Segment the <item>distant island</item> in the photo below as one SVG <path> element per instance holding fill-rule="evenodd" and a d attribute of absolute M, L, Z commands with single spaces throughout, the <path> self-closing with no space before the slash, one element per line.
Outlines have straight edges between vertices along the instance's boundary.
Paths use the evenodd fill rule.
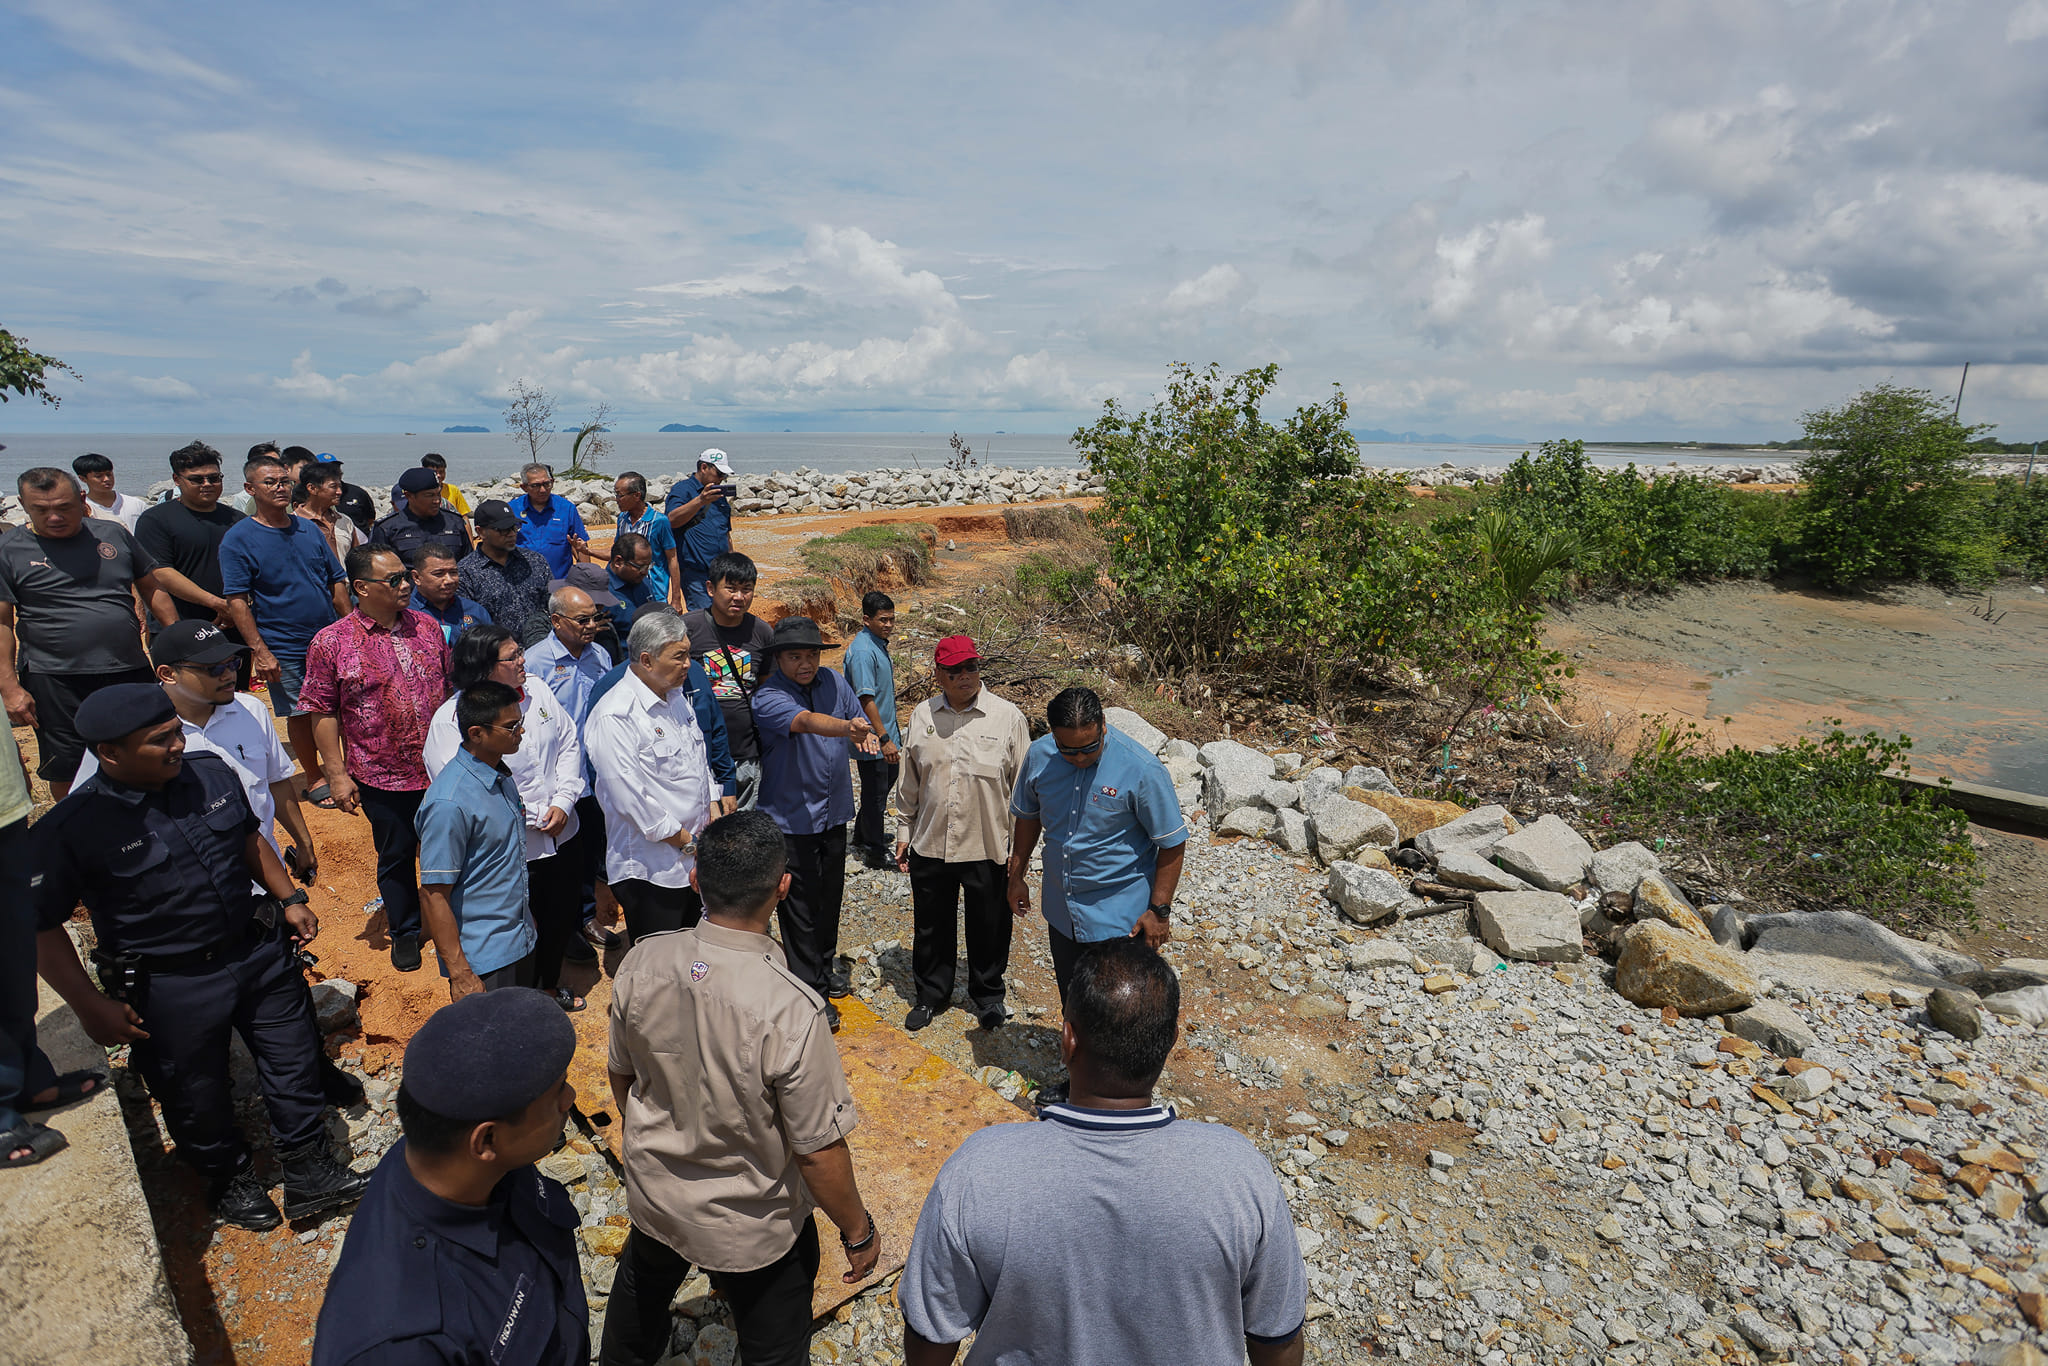
<path fill-rule="evenodd" d="M 1351 429 L 1351 433 L 1358 441 L 1368 443 L 1405 443 L 1507 445 L 1522 444 L 1521 439 L 1487 434 L 1480 434 L 1460 437 L 1442 433 L 1424 435 L 1413 432 L 1396 433 L 1382 429 Z"/>
<path fill-rule="evenodd" d="M 659 428 L 660 433 L 723 433 L 728 430 L 711 426 L 672 423 Z"/>
<path fill-rule="evenodd" d="M 483 426 L 461 425 L 448 426 L 443 429 L 444 434 L 456 433 L 467 434 L 475 434 L 488 433 L 490 429 Z"/>

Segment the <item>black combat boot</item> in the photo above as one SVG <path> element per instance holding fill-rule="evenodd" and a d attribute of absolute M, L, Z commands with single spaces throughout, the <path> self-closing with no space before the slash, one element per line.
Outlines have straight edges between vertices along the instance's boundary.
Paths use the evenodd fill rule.
<path fill-rule="evenodd" d="M 344 1108 L 365 1102 L 366 1092 L 362 1080 L 323 1057 L 319 1065 L 322 1091 L 326 1103 L 337 1108 Z"/>
<path fill-rule="evenodd" d="M 283 1205 L 285 1217 L 296 1220 L 316 1213 L 356 1202 L 367 1186 L 369 1177 L 355 1172 L 335 1161 L 324 1137 L 280 1154 L 284 1170 Z"/>
<path fill-rule="evenodd" d="M 253 1164 L 246 1161 L 242 1168 L 229 1178 L 213 1181 L 209 1191 L 209 1202 L 216 1215 L 225 1223 L 253 1231 L 262 1232 L 277 1228 L 283 1221 L 277 1207 L 254 1174 Z"/>

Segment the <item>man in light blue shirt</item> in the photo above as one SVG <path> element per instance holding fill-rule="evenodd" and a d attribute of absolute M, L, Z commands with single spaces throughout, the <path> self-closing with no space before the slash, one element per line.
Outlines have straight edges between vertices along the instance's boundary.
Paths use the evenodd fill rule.
<path fill-rule="evenodd" d="M 1188 833 L 1171 781 L 1158 759 L 1119 730 L 1106 725 L 1098 695 L 1086 688 L 1069 688 L 1052 699 L 1047 714 L 1052 733 L 1033 743 L 1011 800 L 1011 812 L 1017 819 L 1008 867 L 1009 897 L 1013 914 L 1028 915 L 1031 900 L 1024 876 L 1042 832 L 1046 838 L 1041 890 L 1056 978 L 1064 1001 L 1080 946 L 1106 939 L 1141 936 L 1156 950 L 1170 939 L 1171 904 L 1182 870 Z"/>
<path fill-rule="evenodd" d="M 588 532 L 574 504 L 568 500 L 552 496 L 554 480 L 550 467 L 532 462 L 521 469 L 521 484 L 526 496 L 512 503 L 512 510 L 520 519 L 516 543 L 541 555 L 548 563 L 551 572 L 557 579 L 565 577 L 587 546 Z"/>
<path fill-rule="evenodd" d="M 844 658 L 845 675 L 881 743 L 877 756 L 856 758 L 856 767 L 860 777 L 860 802 L 854 826 L 854 842 L 867 868 L 896 868 L 885 820 L 889 797 L 899 771 L 901 736 L 898 722 L 892 662 L 887 649 L 896 621 L 895 603 L 887 594 L 872 590 L 864 596 L 862 606 L 864 626 L 848 646 Z"/>
<path fill-rule="evenodd" d="M 415 819 L 420 845 L 420 885 L 423 923 L 432 940 L 453 1001 L 483 990 L 535 984 L 537 932 L 529 909 L 524 810 L 515 781 L 503 761 L 518 748 L 523 723 L 518 692 L 488 679 L 463 691 L 457 701 L 456 718 L 464 744 L 429 786 Z"/>
<path fill-rule="evenodd" d="M 591 690 L 613 665 L 607 650 L 593 642 L 611 626 L 609 610 L 616 600 L 609 591 L 607 570 L 601 565 L 574 565 L 568 578 L 554 581 L 548 602 L 551 632 L 524 650 L 528 672 L 544 680 L 579 728 L 587 715 Z"/>

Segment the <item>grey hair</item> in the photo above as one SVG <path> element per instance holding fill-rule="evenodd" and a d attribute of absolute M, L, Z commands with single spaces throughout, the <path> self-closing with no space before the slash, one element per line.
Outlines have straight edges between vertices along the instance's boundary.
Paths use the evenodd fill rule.
<path fill-rule="evenodd" d="M 689 637 L 688 628 L 683 616 L 671 610 L 649 611 L 639 617 L 631 626 L 627 643 L 629 660 L 637 661 L 644 655 L 657 655 L 677 641 L 687 642 Z"/>
<path fill-rule="evenodd" d="M 522 466 L 519 472 L 519 483 L 524 484 L 533 472 L 538 471 L 552 478 L 552 470 L 550 466 L 539 462 L 531 462 Z"/>

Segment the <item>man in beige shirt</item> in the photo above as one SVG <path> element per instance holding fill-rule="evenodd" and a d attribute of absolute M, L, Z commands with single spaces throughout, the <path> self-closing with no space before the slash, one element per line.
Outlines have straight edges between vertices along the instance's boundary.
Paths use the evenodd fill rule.
<path fill-rule="evenodd" d="M 981 1029 L 997 1029 L 1006 1019 L 1004 978 L 1011 944 L 1012 918 L 1004 899 L 1012 826 L 1008 803 L 1031 744 L 1028 724 L 1019 708 L 982 687 L 978 651 L 970 637 L 959 635 L 940 640 L 934 654 L 940 694 L 919 704 L 905 728 L 895 803 L 905 822 L 896 850 L 897 866 L 911 876 L 914 915 L 913 972 L 918 998 L 904 1025 L 918 1032 L 950 1006 L 956 974 L 956 905 L 963 897 L 969 970 L 968 997 Z"/>
<path fill-rule="evenodd" d="M 812 1209 L 820 1206 L 839 1228 L 851 1285 L 870 1275 L 879 1260 L 879 1232 L 862 1204 L 845 1136 L 856 1126 L 855 1110 L 819 996 L 792 974 L 767 928 L 788 883 L 782 832 L 767 814 L 748 810 L 714 821 L 698 839 L 691 881 L 703 900 L 703 919 L 694 926 L 637 941 L 613 980 L 608 1067 L 619 1116 L 631 1227 L 612 1286 L 599 1366 L 650 1366 L 666 1354 L 672 1329 L 670 1303 L 695 1264 L 703 1269 L 733 1310 L 743 1366 L 804 1366 L 809 1360 L 812 1288 L 822 1258 Z"/>

